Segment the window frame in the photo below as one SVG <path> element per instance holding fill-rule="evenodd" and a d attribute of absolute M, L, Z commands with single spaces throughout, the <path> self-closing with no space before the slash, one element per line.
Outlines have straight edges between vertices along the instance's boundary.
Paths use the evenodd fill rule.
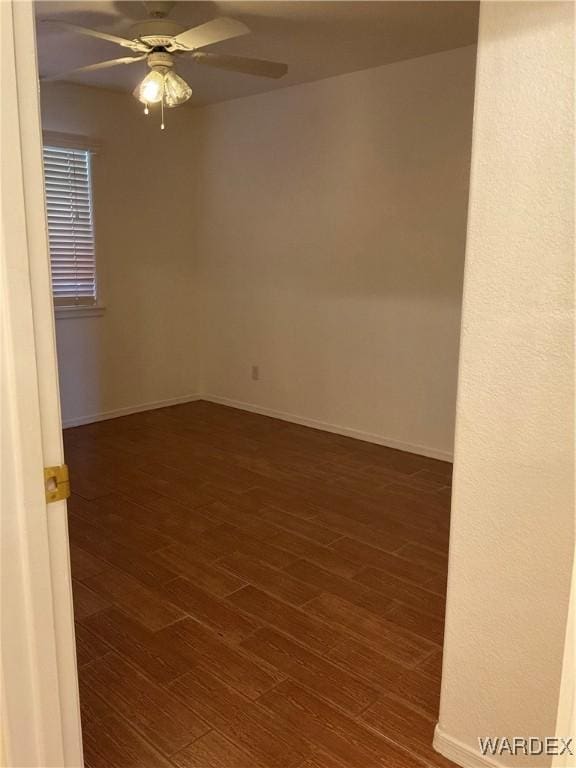
<path fill-rule="evenodd" d="M 96 242 L 95 189 L 93 169 L 95 159 L 100 153 L 100 143 L 91 138 L 79 135 L 48 131 L 43 131 L 43 139 L 42 150 L 46 147 L 85 151 L 89 153 L 90 173 L 90 193 L 92 230 L 94 254 L 94 297 L 80 297 L 78 301 L 74 301 L 65 297 L 57 299 L 52 292 L 52 298 L 55 314 L 58 319 L 68 319 L 82 317 L 99 316 L 104 313 L 105 308 L 101 301 L 97 246 Z M 48 236 L 48 243 L 50 266 L 50 274 L 52 277 L 52 258 Z M 43 179 L 45 199 L 46 200 L 45 178 Z M 47 233 L 48 235 L 48 222 L 46 218 Z"/>

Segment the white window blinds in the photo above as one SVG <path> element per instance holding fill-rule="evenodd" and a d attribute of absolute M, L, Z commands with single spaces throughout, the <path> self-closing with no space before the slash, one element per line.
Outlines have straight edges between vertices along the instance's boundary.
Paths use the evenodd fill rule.
<path fill-rule="evenodd" d="M 96 303 L 96 277 L 91 180 L 91 155 L 89 150 L 51 146 L 44 146 L 44 172 L 53 296 L 56 305 L 87 305 Z"/>

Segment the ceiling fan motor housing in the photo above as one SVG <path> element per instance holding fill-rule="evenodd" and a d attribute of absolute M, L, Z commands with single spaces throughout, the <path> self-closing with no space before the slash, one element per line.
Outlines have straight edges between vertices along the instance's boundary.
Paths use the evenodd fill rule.
<path fill-rule="evenodd" d="M 151 69 L 164 68 L 172 68 L 174 65 L 173 57 L 169 52 L 155 51 L 149 54 L 147 58 L 147 64 Z"/>
<path fill-rule="evenodd" d="M 174 37 L 186 29 L 181 25 L 170 20 L 160 18 L 156 18 L 137 23 L 130 30 L 130 37 L 135 40 L 141 40 L 152 47 L 159 47 L 168 46 Z"/>

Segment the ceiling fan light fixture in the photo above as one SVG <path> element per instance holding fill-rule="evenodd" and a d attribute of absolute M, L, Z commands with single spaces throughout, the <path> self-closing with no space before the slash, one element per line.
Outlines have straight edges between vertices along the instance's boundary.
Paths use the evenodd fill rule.
<path fill-rule="evenodd" d="M 186 81 L 178 75 L 172 70 L 168 70 L 164 76 L 164 101 L 167 107 L 176 107 L 186 102 L 192 95 L 192 90 Z"/>
<path fill-rule="evenodd" d="M 165 87 L 165 78 L 164 73 L 156 69 L 149 72 L 140 84 L 138 91 L 138 97 L 141 102 L 147 105 L 161 102 L 163 100 Z"/>

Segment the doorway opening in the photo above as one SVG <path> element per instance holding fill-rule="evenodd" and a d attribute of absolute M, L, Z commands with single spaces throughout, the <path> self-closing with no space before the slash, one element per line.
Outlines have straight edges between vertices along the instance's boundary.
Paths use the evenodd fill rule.
<path fill-rule="evenodd" d="M 160 116 L 131 95 L 147 71 L 145 61 L 91 70 L 91 64 L 111 57 L 112 40 L 91 40 L 77 26 L 134 41 L 128 30 L 141 21 L 142 6 L 98 3 L 74 13 L 58 2 L 39 7 L 38 32 L 45 175 L 66 459 L 73 484 L 68 513 L 85 761 L 90 768 L 135 760 L 140 765 L 264 767 L 451 766 L 431 748 L 440 692 L 457 366 L 470 156 L 478 7 L 476 3 L 260 3 L 256 14 L 239 1 L 229 15 L 256 33 L 214 44 L 218 55 L 287 60 L 289 80 L 265 80 L 197 66 L 177 57 L 178 71 L 193 88 L 189 102 Z M 169 12 L 177 24 L 201 27 L 218 14 L 212 5 L 180 2 Z M 88 66 L 61 79 L 51 76 Z"/>

